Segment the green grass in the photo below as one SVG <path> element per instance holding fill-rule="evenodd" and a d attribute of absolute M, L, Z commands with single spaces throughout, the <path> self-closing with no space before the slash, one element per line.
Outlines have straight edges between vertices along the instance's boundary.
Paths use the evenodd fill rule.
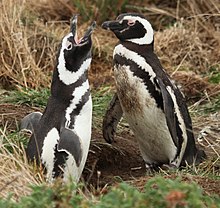
<path fill-rule="evenodd" d="M 39 89 L 41 90 L 27 89 L 21 88 L 21 90 L 19 90 L 9 91 L 1 100 L 1 102 L 17 104 L 21 104 L 38 107 L 45 107 L 47 103 L 48 98 L 50 94 L 50 89 L 45 88 Z M 96 90 L 92 90 L 91 95 L 92 93 L 93 105 L 93 109 L 95 113 L 95 115 L 99 115 L 103 114 L 106 109 L 108 104 L 113 96 L 113 92 L 112 92 L 110 87 L 108 86 L 102 86 L 102 87 Z"/>
<path fill-rule="evenodd" d="M 212 67 L 211 68 L 209 74 L 209 82 L 215 84 L 219 84 L 220 82 L 220 66 L 216 65 L 218 66 Z"/>
<path fill-rule="evenodd" d="M 4 146 L 9 152 L 13 153 L 14 150 L 13 145 L 16 144 L 14 145 L 19 145 L 19 146 L 21 145 L 25 147 L 27 146 L 29 139 L 29 138 L 22 133 L 17 132 L 19 131 L 5 132 L 3 134 L 3 130 L 4 129 L 0 128 L 0 134 L 4 136 L 2 136 L 2 141 L 1 141 Z"/>
<path fill-rule="evenodd" d="M 50 94 L 50 90 L 46 88 L 40 89 L 41 90 L 27 89 L 21 88 L 20 90 L 10 91 L 9 90 L 8 94 L 0 101 L 8 103 L 18 104 L 22 105 L 23 104 L 31 106 L 40 107 L 45 107 L 49 96 Z"/>
<path fill-rule="evenodd" d="M 100 129 L 102 128 L 102 123 L 103 117 L 113 96 L 113 92 L 112 92 L 110 87 L 108 86 L 104 86 L 99 89 L 94 91 L 92 91 L 93 109 L 93 128 Z"/>
<path fill-rule="evenodd" d="M 206 101 L 202 104 L 200 104 L 194 112 L 198 113 L 202 115 L 207 115 L 213 113 L 219 112 L 220 110 L 220 95 L 219 95 L 215 97 L 210 99 L 211 100 Z"/>
<path fill-rule="evenodd" d="M 32 107 L 36 107 L 45 108 L 47 103 L 48 98 L 50 94 L 50 90 L 45 88 L 38 90 L 21 88 L 20 90 L 9 91 L 2 99 L 1 97 L 1 102 L 9 103 L 13 104 L 22 105 L 27 105 Z M 91 92 L 93 103 L 93 118 L 94 122 L 93 123 L 95 127 L 100 127 L 102 121 L 101 121 L 109 104 L 112 97 L 113 97 L 113 93 L 110 86 L 103 86 L 98 89 L 94 90 L 91 91 Z"/>
<path fill-rule="evenodd" d="M 113 92 L 112 92 L 110 87 L 109 86 L 105 86 L 95 91 L 92 91 L 93 107 L 93 114 L 96 116 L 103 116 L 113 96 Z"/>
<path fill-rule="evenodd" d="M 210 196 L 204 195 L 201 189 L 194 183 L 191 184 L 183 182 L 179 179 L 172 180 L 161 177 L 154 177 L 156 178 L 149 179 L 145 186 L 143 191 L 141 192 L 135 187 L 124 182 L 112 187 L 106 195 L 102 195 L 95 197 L 91 195 L 86 195 L 82 194 L 82 187 L 76 187 L 72 182 L 65 185 L 60 183 L 56 183 L 51 186 L 43 184 L 39 186 L 32 186 L 32 193 L 28 196 L 22 197 L 18 203 L 13 202 L 9 196 L 7 199 L 0 199 L 0 208 L 27 208 L 31 207 L 38 208 L 61 207 L 70 208 L 72 207 L 77 208 L 81 207 L 86 208 L 143 208 L 147 207 L 151 208 L 180 207 L 206 208 L 213 207 L 220 207 L 220 200 L 219 196 Z"/>

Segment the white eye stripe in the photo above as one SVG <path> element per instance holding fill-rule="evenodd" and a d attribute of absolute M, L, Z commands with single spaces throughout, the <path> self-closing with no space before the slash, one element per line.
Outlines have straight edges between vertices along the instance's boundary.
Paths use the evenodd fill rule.
<path fill-rule="evenodd" d="M 71 50 L 73 45 L 72 42 L 71 42 L 67 40 L 66 43 L 66 48 L 67 50 Z"/>
<path fill-rule="evenodd" d="M 147 44 L 151 44 L 153 42 L 153 38 L 154 34 L 153 29 L 150 23 L 151 22 L 149 22 L 145 19 L 138 16 L 134 16 L 128 15 L 123 18 L 123 20 L 134 21 L 134 22 L 137 21 L 142 24 L 146 31 L 146 33 L 144 37 L 140 38 L 129 39 L 127 40 L 140 45 Z"/>

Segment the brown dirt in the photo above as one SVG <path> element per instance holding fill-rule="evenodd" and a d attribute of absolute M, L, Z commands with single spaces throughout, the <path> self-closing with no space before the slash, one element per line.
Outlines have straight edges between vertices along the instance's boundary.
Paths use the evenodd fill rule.
<path fill-rule="evenodd" d="M 105 187 L 114 184 L 123 180 L 128 182 L 142 190 L 145 184 L 149 178 L 154 177 L 151 175 L 147 175 L 142 158 L 141 158 L 138 146 L 132 134 L 129 130 L 124 130 L 116 135 L 116 142 L 111 145 L 106 143 L 102 137 L 100 130 L 93 129 L 92 136 L 92 140 L 89 153 L 88 158 L 82 179 L 85 183 L 89 189 L 94 187 L 98 190 L 106 190 L 102 187 Z M 14 131 L 18 129 L 18 124 L 20 119 L 27 114 L 37 109 L 26 106 L 20 105 L 4 104 L 0 104 L 0 126 L 2 127 L 7 126 L 7 131 L 9 130 Z M 181 174 L 182 180 L 190 183 L 193 181 L 200 185 L 203 189 L 206 194 L 216 194 L 220 195 L 220 180 L 213 179 L 203 176 L 187 174 Z M 174 173 L 172 174 L 168 174 L 164 177 L 173 178 L 171 179 L 178 177 L 178 174 Z"/>

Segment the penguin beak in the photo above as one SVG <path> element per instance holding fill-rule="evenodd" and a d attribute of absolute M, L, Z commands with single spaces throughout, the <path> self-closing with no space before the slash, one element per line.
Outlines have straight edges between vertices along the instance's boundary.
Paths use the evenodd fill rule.
<path fill-rule="evenodd" d="M 90 38 L 92 33 L 94 30 L 96 26 L 96 22 L 94 22 L 96 21 L 92 22 L 91 26 L 88 28 L 83 37 L 83 38 L 80 39 L 80 44 L 87 42 Z"/>
<path fill-rule="evenodd" d="M 75 43 L 77 43 L 78 39 L 77 30 L 77 22 L 78 14 L 74 16 L 73 16 L 70 28 L 70 32 L 73 34 Z"/>
<path fill-rule="evenodd" d="M 103 29 L 114 31 L 122 29 L 121 28 L 121 23 L 120 25 L 119 21 L 105 21 L 107 22 L 103 22 L 101 26 Z"/>
<path fill-rule="evenodd" d="M 75 15 L 72 19 L 70 30 L 70 31 L 73 35 L 75 44 L 79 46 L 84 45 L 86 43 L 87 43 L 90 38 L 93 31 L 96 25 L 96 24 L 95 20 L 87 30 L 82 38 L 78 38 L 77 29 L 77 21 L 78 15 Z"/>

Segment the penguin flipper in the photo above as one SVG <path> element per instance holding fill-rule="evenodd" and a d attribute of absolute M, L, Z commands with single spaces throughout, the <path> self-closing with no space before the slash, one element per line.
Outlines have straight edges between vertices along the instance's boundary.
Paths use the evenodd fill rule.
<path fill-rule="evenodd" d="M 116 92 L 112 99 L 107 110 L 103 119 L 103 123 L 102 128 L 103 136 L 106 141 L 106 142 L 111 143 L 114 141 L 114 135 L 116 131 L 117 127 L 118 124 L 120 120 L 123 115 L 123 113 L 121 105 L 119 99 L 117 95 L 117 93 Z"/>
<path fill-rule="evenodd" d="M 76 165 L 79 167 L 80 164 L 82 159 L 82 153 L 83 153 L 81 145 L 81 141 L 79 137 L 75 132 L 71 130 L 66 128 L 62 128 L 61 132 L 60 133 L 60 139 L 57 147 L 58 151 L 65 151 L 72 155 L 74 158 L 76 162 Z"/>
<path fill-rule="evenodd" d="M 34 112 L 32 113 L 31 113 L 26 116 L 22 119 L 20 123 L 20 128 L 19 126 L 20 130 L 32 131 L 30 132 L 33 133 L 34 131 L 37 127 L 36 127 L 38 123 L 41 118 L 42 114 L 41 112 Z"/>
<path fill-rule="evenodd" d="M 168 128 L 171 135 L 172 139 L 174 143 L 177 148 L 179 147 L 179 144 L 176 129 L 176 119 L 175 115 L 174 104 L 171 96 L 162 80 L 159 78 L 157 79 L 158 81 L 161 92 L 163 100 L 164 111 Z"/>

